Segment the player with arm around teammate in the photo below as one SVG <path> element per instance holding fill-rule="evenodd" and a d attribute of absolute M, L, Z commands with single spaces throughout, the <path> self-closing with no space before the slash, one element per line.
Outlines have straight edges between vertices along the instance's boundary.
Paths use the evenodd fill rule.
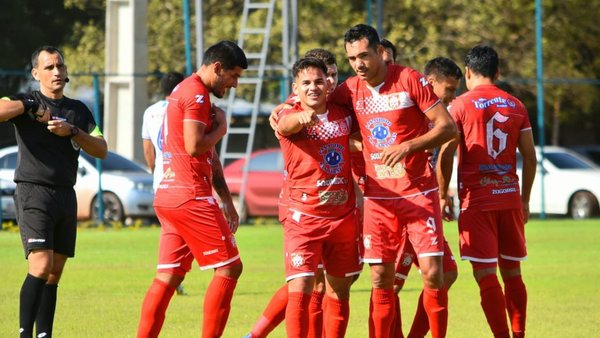
<path fill-rule="evenodd" d="M 529 215 L 529 197 L 536 170 L 536 156 L 531 127 L 526 108 L 518 99 L 495 86 L 494 82 L 498 76 L 498 56 L 495 50 L 488 46 L 475 46 L 465 56 L 465 80 L 468 91 L 457 98 L 451 103 L 450 112 L 458 127 L 459 136 L 442 146 L 436 172 L 440 185 L 440 200 L 444 203 L 452 170 L 454 154 L 458 148 L 458 178 L 460 206 L 460 216 L 458 220 L 461 258 L 471 262 L 475 279 L 479 285 L 482 308 L 494 337 L 509 338 L 511 330 L 513 338 L 524 337 L 527 299 L 527 292 L 521 276 L 520 262 L 526 258 L 524 227 Z M 523 157 L 523 168 L 520 186 L 516 170 L 516 156 L 517 148 Z M 504 285 L 504 293 L 497 277 L 498 266 Z M 506 312 L 510 317 L 511 329 L 507 325 Z"/>
<path fill-rule="evenodd" d="M 331 94 L 331 102 L 343 104 L 353 110 L 359 125 L 363 143 L 367 177 L 365 187 L 363 238 L 365 250 L 364 261 L 370 264 L 372 279 L 372 322 L 370 326 L 370 337 L 388 337 L 395 315 L 393 283 L 396 260 L 405 227 L 418 256 L 421 267 L 424 286 L 424 301 L 433 337 L 445 337 L 447 322 L 447 292 L 443 284 L 442 258 L 443 254 L 442 228 L 436 181 L 433 171 L 429 166 L 427 149 L 435 148 L 455 136 L 456 126 L 422 75 L 412 69 L 396 65 L 387 66 L 382 59 L 383 48 L 376 30 L 370 26 L 359 24 L 347 31 L 344 40 L 348 60 L 357 75 L 348 79 Z M 432 121 L 435 125 L 429 130 L 426 120 Z"/>

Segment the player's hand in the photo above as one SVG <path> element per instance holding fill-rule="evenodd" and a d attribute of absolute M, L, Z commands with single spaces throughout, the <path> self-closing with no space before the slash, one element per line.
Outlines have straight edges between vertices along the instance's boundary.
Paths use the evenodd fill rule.
<path fill-rule="evenodd" d="M 35 120 L 42 123 L 45 123 L 49 121 L 51 116 L 50 109 L 42 102 L 38 101 L 33 95 L 28 95 L 19 100 L 23 103 L 24 109 L 24 113 L 30 116 L 32 120 Z"/>
<path fill-rule="evenodd" d="M 410 150 L 404 142 L 400 144 L 392 145 L 388 147 L 383 149 L 381 153 L 381 159 L 382 163 L 390 167 L 394 167 L 394 166 L 402 161 L 408 154 Z"/>
<path fill-rule="evenodd" d="M 73 135 L 72 134 L 72 127 L 74 126 L 64 120 L 65 119 L 52 119 L 47 122 L 48 125 L 47 128 L 50 132 L 58 136 L 64 137 Z"/>
<path fill-rule="evenodd" d="M 226 114 L 224 110 L 215 105 L 213 105 L 211 111 L 211 116 L 213 120 L 214 128 L 219 131 L 222 137 L 227 132 L 227 128 L 228 124 L 227 123 Z"/>
<path fill-rule="evenodd" d="M 452 221 L 456 219 L 456 217 L 454 211 L 454 206 L 453 199 L 451 196 L 447 196 L 444 198 L 440 198 L 440 204 L 442 215 L 443 220 L 448 221 Z"/>
<path fill-rule="evenodd" d="M 233 204 L 233 202 L 227 202 L 229 203 L 224 203 L 223 211 L 226 219 L 227 219 L 230 229 L 234 234 L 237 230 L 239 225 L 239 216 Z"/>
<path fill-rule="evenodd" d="M 284 103 L 282 103 L 275 107 L 271 113 L 269 117 L 269 123 L 271 127 L 274 131 L 277 131 L 278 116 L 279 112 L 280 112 L 285 109 L 290 109 L 292 106 L 288 104 Z"/>
<path fill-rule="evenodd" d="M 318 119 L 316 116 L 316 112 L 314 111 L 302 111 L 297 113 L 297 117 L 298 121 L 299 124 L 305 127 L 308 126 L 312 126 L 318 123 Z"/>

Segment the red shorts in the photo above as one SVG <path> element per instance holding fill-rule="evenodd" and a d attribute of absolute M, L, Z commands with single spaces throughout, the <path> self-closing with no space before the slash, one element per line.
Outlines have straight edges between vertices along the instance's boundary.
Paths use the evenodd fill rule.
<path fill-rule="evenodd" d="M 170 222 L 162 222 L 161 227 L 161 233 L 159 241 L 159 252 L 157 270 L 160 272 L 168 273 L 180 276 L 185 276 L 186 273 L 190 271 L 191 265 L 194 258 L 191 251 L 184 240 Z"/>
<path fill-rule="evenodd" d="M 497 262 L 499 257 L 509 260 L 516 261 L 520 261 L 525 260 L 527 255 L 525 239 L 523 218 L 521 209 L 515 209 L 488 211 L 481 211 L 474 208 L 470 208 L 461 211 L 458 222 L 459 227 L 460 247 L 461 259 L 466 260 L 483 263 L 493 263 Z"/>
<path fill-rule="evenodd" d="M 176 208 L 154 207 L 161 225 L 174 228 L 183 240 L 195 258 L 202 270 L 238 264 L 241 260 L 234 236 L 222 212 L 213 197 L 199 200 L 191 200 Z M 167 250 L 175 251 L 181 250 L 180 246 L 181 242 L 175 242 L 165 248 L 165 253 L 161 252 L 160 257 L 174 257 L 182 255 L 174 252 L 166 253 Z"/>
<path fill-rule="evenodd" d="M 336 219 L 330 219 L 306 215 L 293 211 L 289 212 L 283 225 L 284 235 L 284 245 L 286 272 L 286 281 L 305 276 L 314 276 L 318 265 L 322 262 L 326 274 L 336 277 L 347 277 L 359 274 L 362 270 L 362 265 L 359 254 L 358 225 L 357 210 L 353 211 L 344 216 Z"/>
<path fill-rule="evenodd" d="M 417 256 L 411 243 L 405 237 L 396 264 L 395 276 L 396 284 L 401 284 L 403 280 L 406 280 L 410 271 L 412 264 L 419 267 Z M 447 241 L 444 238 L 443 272 L 457 271 L 457 265 Z"/>
<path fill-rule="evenodd" d="M 402 242 L 402 238 L 407 235 L 415 251 L 419 257 L 443 255 L 443 227 L 437 191 L 431 191 L 427 193 L 396 199 L 379 199 L 365 198 L 364 207 L 364 214 L 363 237 L 365 251 L 364 256 L 364 263 L 383 263 L 396 262 Z"/>

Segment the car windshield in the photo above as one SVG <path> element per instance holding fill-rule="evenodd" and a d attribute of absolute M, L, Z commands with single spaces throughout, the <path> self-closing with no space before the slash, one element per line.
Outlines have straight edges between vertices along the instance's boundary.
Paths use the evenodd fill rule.
<path fill-rule="evenodd" d="M 560 169 L 594 169 L 591 165 L 568 153 L 551 152 L 545 153 L 545 157 L 556 167 Z"/>
<path fill-rule="evenodd" d="M 249 171 L 277 172 L 281 172 L 283 169 L 283 161 L 282 154 L 279 150 L 275 152 L 270 152 L 258 155 L 251 159 L 249 167 Z"/>
<path fill-rule="evenodd" d="M 101 161 L 102 169 L 106 171 L 136 172 L 146 172 L 143 168 L 134 162 L 127 159 L 117 154 L 109 151 L 107 157 Z M 95 159 L 85 152 L 81 152 L 81 156 L 87 161 L 93 165 L 95 165 Z"/>

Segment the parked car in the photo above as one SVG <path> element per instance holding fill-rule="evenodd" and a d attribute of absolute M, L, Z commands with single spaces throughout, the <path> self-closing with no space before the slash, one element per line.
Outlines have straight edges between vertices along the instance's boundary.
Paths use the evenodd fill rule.
<path fill-rule="evenodd" d="M 600 166 L 600 145 L 581 145 L 579 146 L 574 146 L 570 147 L 570 149 L 584 156 L 595 163 L 595 164 Z"/>
<path fill-rule="evenodd" d="M 15 192 L 16 184 L 12 180 L 8 180 L 0 178 L 0 202 L 1 206 L 0 223 L 5 221 L 16 220 L 16 210 L 13 197 Z"/>
<path fill-rule="evenodd" d="M 282 154 L 279 148 L 269 148 L 269 149 L 254 151 L 251 155 L 248 170 L 247 182 L 244 197 L 245 206 L 244 211 L 240 216 L 240 221 L 245 221 L 248 216 L 276 216 L 278 213 L 278 201 L 279 195 L 283 181 L 283 159 Z M 239 196 L 241 191 L 242 175 L 243 167 L 245 163 L 245 159 L 238 159 L 224 167 L 224 175 L 230 191 L 234 199 L 239 214 L 240 211 L 239 204 Z"/>
<path fill-rule="evenodd" d="M 540 148 L 536 147 L 538 163 L 536 175 L 532 188 L 529 205 L 531 214 L 540 214 L 542 210 L 541 185 L 543 172 L 545 214 L 565 215 L 577 219 L 589 218 L 600 215 L 599 203 L 600 197 L 600 168 L 584 157 L 568 149 L 555 146 L 545 146 L 544 151 L 544 158 L 542 163 Z M 517 173 L 521 178 L 522 170 L 522 158 L 518 152 L 517 161 Z M 456 160 L 450 187 L 456 190 Z"/>
<path fill-rule="evenodd" d="M 153 176 L 138 164 L 115 153 L 109 151 L 107 157 L 101 161 L 102 165 L 102 185 L 104 208 L 103 212 L 105 221 L 122 221 L 135 218 L 152 218 L 156 216 L 152 205 L 154 196 L 152 184 Z M 96 167 L 96 159 L 81 151 L 79 159 L 79 164 L 76 184 L 74 188 L 76 192 L 78 205 L 77 216 L 79 220 L 97 219 L 98 213 L 98 171 Z M 12 146 L 0 150 L 0 177 L 6 180 L 13 181 L 17 160 L 17 146 Z"/>

